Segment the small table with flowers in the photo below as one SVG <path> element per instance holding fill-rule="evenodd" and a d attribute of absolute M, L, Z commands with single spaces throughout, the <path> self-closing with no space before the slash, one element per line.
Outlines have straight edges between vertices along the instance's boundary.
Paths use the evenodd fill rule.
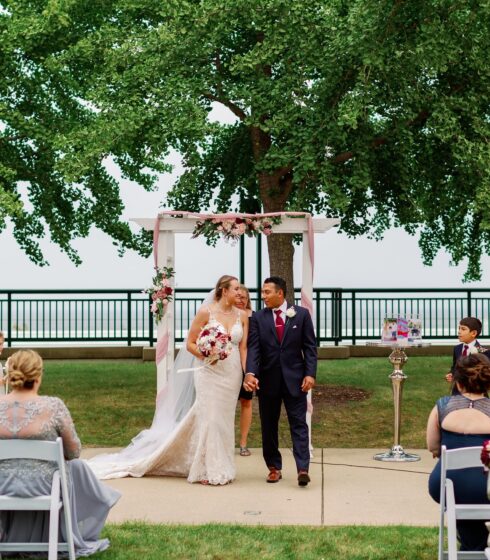
<path fill-rule="evenodd" d="M 404 462 L 413 461 L 419 461 L 421 456 L 414 454 L 406 453 L 400 443 L 401 411 L 402 390 L 404 382 L 407 377 L 403 372 L 402 367 L 406 362 L 408 358 L 405 352 L 406 348 L 430 346 L 430 343 L 418 341 L 401 344 L 395 341 L 391 342 L 386 341 L 377 341 L 373 342 L 367 342 L 367 346 L 388 347 L 393 349 L 388 358 L 394 368 L 389 377 L 392 383 L 394 406 L 394 443 L 390 450 L 386 452 L 376 454 L 373 458 L 380 461 Z"/>

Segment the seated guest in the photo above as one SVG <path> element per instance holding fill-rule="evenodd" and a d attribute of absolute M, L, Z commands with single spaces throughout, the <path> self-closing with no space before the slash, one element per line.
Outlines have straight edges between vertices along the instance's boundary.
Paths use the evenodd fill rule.
<path fill-rule="evenodd" d="M 56 440 L 62 438 L 67 470 L 75 551 L 77 556 L 86 556 L 108 548 L 109 541 L 99 537 L 109 511 L 119 498 L 121 493 L 99 482 L 88 466 L 79 459 L 81 445 L 69 412 L 64 403 L 58 397 L 42 396 L 38 394 L 43 374 L 43 363 L 40 355 L 31 350 L 21 350 L 14 353 L 7 361 L 6 374 L 11 393 L 0 397 L 0 439 Z M 32 497 L 51 493 L 51 482 L 55 465 L 44 460 L 0 460 L 0 495 L 23 497 Z M 47 542 L 49 525 L 46 518 L 48 512 L 1 511 L 0 516 L 0 538 L 2 542 Z M 66 540 L 64 520 L 61 515 L 60 530 L 62 540 Z"/>
<path fill-rule="evenodd" d="M 490 400 L 486 395 L 490 387 L 490 360 L 482 353 L 475 353 L 461 358 L 457 361 L 453 372 L 454 380 L 458 393 L 440 398 L 430 414 L 427 427 L 427 446 L 434 456 L 439 458 L 442 444 L 449 449 L 477 446 L 481 446 L 485 440 L 490 439 Z M 449 477 L 454 483 L 456 503 L 489 503 L 487 495 L 487 477 L 482 467 L 447 472 Z M 484 521 L 462 520 L 457 522 L 457 529 L 462 551 L 483 551 L 487 545 L 488 533 Z M 440 502 L 440 460 L 429 477 L 429 493 L 435 501 Z"/>

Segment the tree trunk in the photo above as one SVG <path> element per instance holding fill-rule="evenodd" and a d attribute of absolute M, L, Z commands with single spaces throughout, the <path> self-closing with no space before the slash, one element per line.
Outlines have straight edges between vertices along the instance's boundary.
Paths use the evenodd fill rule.
<path fill-rule="evenodd" d="M 293 265 L 294 250 L 292 234 L 280 234 L 272 233 L 267 239 L 267 243 L 269 256 L 270 274 L 276 276 L 280 276 L 286 281 L 288 292 L 286 296 L 290 303 L 294 303 L 294 288 Z M 285 178 L 278 175 L 262 174 L 259 178 L 259 186 L 263 205 L 264 213 L 281 212 L 285 211 L 287 199 L 291 189 L 292 177 Z"/>
<path fill-rule="evenodd" d="M 287 292 L 286 297 L 289 303 L 294 303 L 294 289 L 293 266 L 294 247 L 292 242 L 293 238 L 293 234 L 278 234 L 272 233 L 267 239 L 269 258 L 270 272 L 271 276 L 280 276 L 286 281 L 287 287 Z"/>
<path fill-rule="evenodd" d="M 288 167 L 284 167 L 271 172 L 262 172 L 258 174 L 259 191 L 264 213 L 285 212 L 288 198 L 292 189 L 292 170 Z M 294 302 L 293 256 L 294 256 L 293 235 L 272 233 L 267 239 L 270 269 L 270 274 L 282 277 L 286 281 L 288 293 L 286 295 L 290 304 Z M 259 162 L 269 150 L 271 145 L 271 137 L 258 127 L 251 127 L 250 131 L 253 151 L 255 161 Z"/>

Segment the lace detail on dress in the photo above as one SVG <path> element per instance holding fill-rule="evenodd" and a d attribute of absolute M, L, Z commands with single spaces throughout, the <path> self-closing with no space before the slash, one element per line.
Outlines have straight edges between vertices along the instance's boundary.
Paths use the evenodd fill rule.
<path fill-rule="evenodd" d="M 473 408 L 483 413 L 490 418 L 490 399 L 485 397 L 474 400 L 468 398 L 460 394 L 449 397 L 440 398 L 437 404 L 438 405 L 439 423 L 441 424 L 448 414 L 456 410 L 469 409 Z"/>
<path fill-rule="evenodd" d="M 1 403 L 4 405 L 8 405 L 0 408 L 0 424 L 13 434 L 14 438 L 17 438 L 17 434 L 24 428 L 30 424 L 36 414 L 39 414 L 40 410 L 39 405 L 33 401 L 29 401 L 24 405 L 16 401 L 12 403 Z M 6 412 L 11 404 L 12 408 L 12 414 L 7 416 Z M 24 414 L 22 414 L 22 410 L 18 409 L 24 409 Z"/>
<path fill-rule="evenodd" d="M 243 330 L 241 320 L 240 312 L 238 309 L 236 319 L 229 332 L 226 328 L 224 324 L 217 320 L 213 313 L 211 306 L 208 306 L 209 315 L 209 319 L 207 324 L 202 328 L 205 328 L 210 325 L 217 327 L 220 331 L 230 335 L 232 344 L 238 346 L 243 336 Z"/>
<path fill-rule="evenodd" d="M 1 400 L 0 405 L 0 439 L 30 439 L 55 441 L 57 437 L 62 436 L 65 458 L 70 459 L 79 457 L 81 449 L 81 444 L 76 432 L 70 413 L 60 398 L 44 396 L 25 401 L 17 401 Z"/>

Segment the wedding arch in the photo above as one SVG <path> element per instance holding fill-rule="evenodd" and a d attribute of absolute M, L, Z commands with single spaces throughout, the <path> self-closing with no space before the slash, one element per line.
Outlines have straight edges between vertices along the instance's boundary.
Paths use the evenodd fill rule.
<path fill-rule="evenodd" d="M 301 304 L 313 314 L 314 233 L 324 233 L 341 222 L 339 218 L 313 218 L 309 213 L 299 212 L 289 212 L 258 214 L 231 213 L 223 214 L 208 214 L 169 210 L 159 213 L 156 219 L 146 218 L 137 218 L 131 219 L 146 230 L 153 230 L 153 244 L 154 262 L 157 269 L 175 269 L 175 233 L 191 233 L 194 237 L 211 229 L 216 235 L 237 236 L 247 233 L 262 234 L 270 234 L 283 233 L 302 234 L 303 255 L 302 262 L 302 275 Z M 157 368 L 157 399 L 165 389 L 169 373 L 173 369 L 175 340 L 174 331 L 174 303 L 173 298 L 167 304 L 163 315 L 157 324 L 156 364 Z M 311 427 L 311 391 L 308 396 L 309 408 L 308 423 Z M 174 289 L 174 277 L 170 277 L 167 282 Z"/>

